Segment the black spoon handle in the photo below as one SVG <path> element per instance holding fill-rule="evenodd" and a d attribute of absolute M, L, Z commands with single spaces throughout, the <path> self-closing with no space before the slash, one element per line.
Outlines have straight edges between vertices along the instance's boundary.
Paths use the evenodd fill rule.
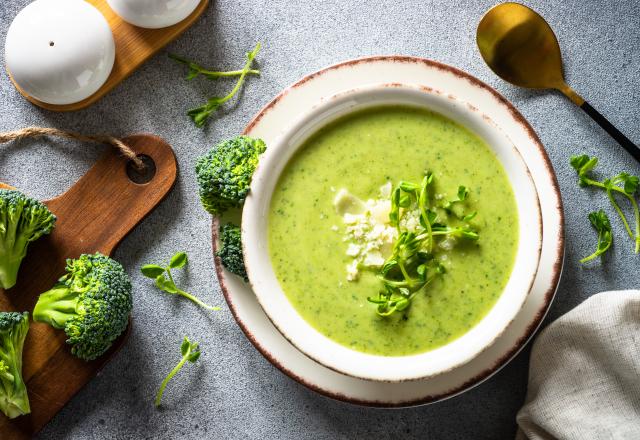
<path fill-rule="evenodd" d="M 640 163 L 640 148 L 636 145 L 622 133 L 602 115 L 585 100 L 584 103 L 579 107 L 583 110 L 596 122 L 610 135 L 630 154 Z"/>

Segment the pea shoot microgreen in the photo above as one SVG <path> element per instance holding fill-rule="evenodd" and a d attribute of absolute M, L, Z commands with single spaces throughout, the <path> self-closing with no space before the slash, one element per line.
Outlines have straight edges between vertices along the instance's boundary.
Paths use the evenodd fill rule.
<path fill-rule="evenodd" d="M 478 241 L 478 233 L 465 224 L 461 226 L 451 227 L 440 222 L 430 195 L 430 190 L 435 177 L 428 171 L 420 184 L 412 182 L 402 181 L 395 187 L 391 194 L 390 224 L 397 228 L 398 236 L 395 242 L 391 254 L 385 261 L 377 275 L 383 286 L 376 297 L 369 297 L 368 301 L 377 305 L 376 313 L 381 316 L 387 316 L 407 310 L 417 293 L 434 280 L 437 276 L 445 273 L 446 269 L 434 255 L 435 238 L 456 237 Z M 418 230 L 410 231 L 403 227 L 402 218 L 413 210 L 418 210 L 420 217 Z M 465 202 L 469 189 L 460 185 L 456 199 L 446 203 L 444 209 L 450 208 L 453 203 Z M 473 218 L 475 213 L 461 217 L 465 222 Z"/>
<path fill-rule="evenodd" d="M 227 95 L 220 97 L 215 96 L 208 99 L 206 103 L 195 108 L 188 110 L 187 114 L 193 121 L 196 126 L 201 127 L 205 124 L 209 117 L 222 105 L 234 97 L 240 89 L 245 80 L 246 76 L 252 71 L 251 66 L 261 47 L 258 42 L 254 49 L 246 54 L 246 62 L 243 68 L 239 73 L 237 82 L 231 91 Z M 190 69 L 186 79 L 194 78 L 199 75 L 210 77 L 217 72 L 210 72 L 206 74 L 203 70 L 199 69 L 194 66 L 188 64 Z"/>
<path fill-rule="evenodd" d="M 602 255 L 611 247 L 613 239 L 612 234 L 611 225 L 608 217 L 603 210 L 601 210 L 590 213 L 588 217 L 592 225 L 598 234 L 598 241 L 596 251 L 590 255 L 580 260 L 581 264 L 592 260 Z"/>
<path fill-rule="evenodd" d="M 589 186 L 601 189 L 605 191 L 609 200 L 618 214 L 628 234 L 635 244 L 635 253 L 640 253 L 640 211 L 635 197 L 640 181 L 638 177 L 624 172 L 600 182 L 591 177 L 591 172 L 596 166 L 599 160 L 595 157 L 590 158 L 588 155 L 572 156 L 570 162 L 571 166 L 576 170 L 579 180 L 579 185 L 585 187 Z M 630 203 L 633 210 L 635 222 L 635 234 L 632 230 L 629 223 L 616 198 L 616 195 L 624 197 Z"/>
<path fill-rule="evenodd" d="M 465 186 L 459 186 L 458 189 L 457 194 L 457 198 L 452 200 L 447 201 L 443 206 L 443 208 L 449 210 L 453 205 L 457 203 L 464 202 L 467 198 L 469 191 Z"/>
<path fill-rule="evenodd" d="M 194 62 L 188 59 L 175 54 L 170 53 L 168 56 L 175 61 L 188 67 L 188 71 L 186 76 L 186 80 L 191 80 L 201 75 L 206 78 L 212 80 L 229 77 L 237 77 L 243 74 L 243 70 L 225 71 L 215 71 L 209 70 Z M 251 69 L 246 72 L 247 74 L 260 75 L 260 70 Z"/>
<path fill-rule="evenodd" d="M 156 395 L 155 402 L 154 401 L 156 407 L 160 406 L 162 397 L 166 387 L 169 382 L 182 368 L 186 362 L 194 363 L 199 359 L 201 352 L 198 343 L 191 341 L 185 336 L 180 348 L 182 357 L 178 363 L 169 373 L 164 379 Z"/>
<path fill-rule="evenodd" d="M 179 295 L 184 297 L 204 308 L 210 310 L 220 310 L 220 308 L 208 305 L 193 295 L 177 287 L 171 273 L 171 269 L 179 269 L 184 267 L 188 262 L 188 258 L 186 252 L 177 252 L 171 259 L 168 265 L 165 267 L 153 264 L 149 264 L 142 266 L 141 271 L 143 275 L 149 278 L 155 279 L 155 283 L 156 287 L 165 292 L 174 295 Z"/>

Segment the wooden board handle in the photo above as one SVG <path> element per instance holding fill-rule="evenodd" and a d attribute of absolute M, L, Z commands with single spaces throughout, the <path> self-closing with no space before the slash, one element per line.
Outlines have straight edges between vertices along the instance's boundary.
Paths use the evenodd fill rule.
<path fill-rule="evenodd" d="M 72 254 L 89 253 L 98 251 L 109 256 L 125 236 L 151 212 L 169 192 L 175 183 L 177 171 L 176 159 L 170 146 L 160 138 L 149 135 L 138 135 L 121 139 L 140 156 L 151 158 L 148 171 L 156 170 L 148 183 L 137 183 L 130 178 L 143 182 L 145 177 L 140 175 L 120 157 L 116 151 L 111 151 L 99 160 L 83 177 L 64 194 L 45 203 L 59 218 L 52 239 L 68 239 L 62 235 L 71 234 L 74 238 L 64 242 L 75 245 Z"/>
<path fill-rule="evenodd" d="M 31 244 L 27 256 L 22 264 L 16 286 L 4 293 L 0 290 L 0 310 L 32 311 L 39 294 L 49 289 L 64 272 L 66 258 L 77 258 L 82 253 L 100 252 L 109 256 L 125 236 L 135 228 L 165 197 L 173 187 L 177 174 L 177 163 L 171 147 L 160 138 L 150 135 L 133 135 L 122 140 L 141 156 L 154 172 L 143 175 L 134 172 L 133 167 L 112 148 L 63 195 L 45 202 L 59 219 L 52 233 Z M 127 335 L 118 339 L 108 353 L 93 362 L 86 362 L 72 356 L 65 342 L 65 334 L 45 324 L 32 323 L 25 342 L 23 374 L 28 387 L 32 414 L 10 421 L 0 413 L 0 439 L 25 438 L 38 431 L 60 410 L 69 399 L 87 383 L 122 345 Z M 146 184 L 142 182 L 151 175 L 151 179 Z"/>

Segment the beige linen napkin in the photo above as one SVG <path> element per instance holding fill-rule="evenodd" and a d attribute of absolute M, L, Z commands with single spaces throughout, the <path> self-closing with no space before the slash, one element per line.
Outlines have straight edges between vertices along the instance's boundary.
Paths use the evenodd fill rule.
<path fill-rule="evenodd" d="M 640 290 L 603 292 L 595 295 L 548 326 L 536 339 L 531 354 L 528 391 L 525 404 L 517 415 L 518 431 L 516 440 L 577 439 L 581 440 L 612 439 L 640 439 Z"/>

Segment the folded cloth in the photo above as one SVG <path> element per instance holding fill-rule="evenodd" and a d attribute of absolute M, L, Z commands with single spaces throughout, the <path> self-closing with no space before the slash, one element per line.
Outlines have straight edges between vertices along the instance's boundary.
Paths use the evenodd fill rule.
<path fill-rule="evenodd" d="M 603 292 L 595 295 L 548 326 L 536 339 L 531 354 L 528 390 L 524 406 L 517 415 L 518 431 L 516 440 L 565 439 L 595 440 L 600 439 L 640 439 L 640 290 Z"/>

